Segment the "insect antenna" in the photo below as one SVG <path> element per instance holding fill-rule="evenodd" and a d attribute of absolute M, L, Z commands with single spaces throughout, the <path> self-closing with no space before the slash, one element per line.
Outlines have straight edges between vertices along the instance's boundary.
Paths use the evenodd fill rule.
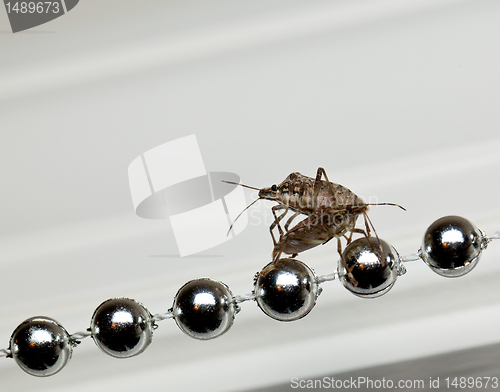
<path fill-rule="evenodd" d="M 250 189 L 259 190 L 259 191 L 262 189 L 250 186 L 235 182 L 223 180 L 220 181 L 230 184 L 242 186 Z"/>
<path fill-rule="evenodd" d="M 249 208 L 259 200 L 262 199 L 259 197 L 251 203 L 242 211 L 240 213 L 234 220 L 231 224 L 227 233 L 228 236 L 230 232 L 238 218 Z M 231 181 L 221 180 L 223 182 L 230 184 L 241 186 L 251 189 L 257 190 L 259 191 L 262 189 Z"/>
<path fill-rule="evenodd" d="M 260 198 L 258 198 L 252 202 L 242 211 L 240 213 L 234 220 L 230 226 L 228 231 L 227 234 L 228 236 L 230 232 L 235 223 L 240 216 L 249 208 L 258 201 L 262 199 Z"/>
<path fill-rule="evenodd" d="M 373 205 L 378 206 L 385 205 L 398 207 L 405 211 L 406 211 L 406 208 L 398 204 L 394 203 L 367 203 L 364 205 Z"/>

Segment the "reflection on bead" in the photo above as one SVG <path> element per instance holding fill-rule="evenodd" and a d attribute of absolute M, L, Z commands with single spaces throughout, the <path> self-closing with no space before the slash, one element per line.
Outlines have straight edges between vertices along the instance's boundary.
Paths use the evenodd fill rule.
<path fill-rule="evenodd" d="M 133 299 L 125 298 L 115 298 L 104 301 L 95 311 L 91 321 L 91 327 L 92 337 L 99 348 L 106 353 L 114 357 L 121 358 L 127 358 L 140 354 L 148 347 L 152 340 L 153 328 L 152 316 L 144 306 Z"/>
<path fill-rule="evenodd" d="M 487 241 L 479 229 L 466 219 L 458 216 L 447 216 L 439 219 L 429 226 L 424 236 L 422 246 L 419 253 L 422 258 L 431 269 L 438 274 L 447 277 L 457 277 L 465 275 L 473 269 L 479 261 L 482 250 L 486 247 Z"/>
<path fill-rule="evenodd" d="M 305 264 L 297 260 L 288 258 L 278 260 L 277 262 L 268 264 L 261 272 L 257 274 L 254 286 L 254 291 L 257 303 L 264 313 L 273 318 L 280 321 L 291 321 L 299 319 L 303 317 L 309 313 L 315 305 L 318 296 L 320 292 L 316 277 L 311 269 Z"/>
<path fill-rule="evenodd" d="M 180 288 L 175 297 L 172 311 L 175 320 L 180 329 L 188 335 L 194 338 L 204 340 L 215 338 L 221 335 L 229 330 L 233 323 L 235 315 L 239 310 L 238 306 L 235 303 L 233 295 L 227 286 L 220 282 L 207 278 L 202 278 L 190 281 Z"/>
<path fill-rule="evenodd" d="M 341 281 L 346 288 L 356 295 L 363 298 L 376 298 L 388 292 L 393 286 L 398 276 L 398 267 L 400 263 L 400 259 L 398 253 L 391 245 L 380 239 L 371 237 L 368 240 L 365 236 L 350 243 L 343 252 L 343 257 L 345 261 L 346 265 L 339 261 L 339 276 Z"/>
<path fill-rule="evenodd" d="M 10 348 L 13 357 L 21 368 L 26 372 L 35 376 L 49 376 L 58 372 L 64 367 L 71 357 L 72 353 L 72 347 L 69 334 L 57 321 L 47 317 L 33 317 L 26 320 L 18 326 L 11 337 L 10 344 Z"/>

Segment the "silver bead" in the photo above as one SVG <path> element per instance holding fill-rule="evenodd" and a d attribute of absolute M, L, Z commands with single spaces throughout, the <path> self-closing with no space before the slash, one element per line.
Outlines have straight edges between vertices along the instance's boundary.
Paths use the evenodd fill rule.
<path fill-rule="evenodd" d="M 343 256 L 346 266 L 339 260 L 339 277 L 344 286 L 355 295 L 364 298 L 376 298 L 388 292 L 393 286 L 398 276 L 398 270 L 400 263 L 400 258 L 397 252 L 391 245 L 380 239 L 371 237 L 368 240 L 365 236 L 350 243 L 344 250 Z"/>
<path fill-rule="evenodd" d="M 153 322 L 152 317 L 148 310 L 141 304 L 133 299 L 125 298 L 114 298 L 104 301 L 95 311 L 91 320 L 91 329 L 92 337 L 99 348 L 105 353 L 117 358 L 127 358 L 140 354 L 148 347 L 152 340 L 153 330 Z"/>
<path fill-rule="evenodd" d="M 227 286 L 221 282 L 216 281 L 209 278 L 202 278 L 190 281 L 180 288 L 175 297 L 172 310 L 175 321 L 181 330 L 188 335 L 194 338 L 204 340 L 211 339 L 219 336 L 228 331 L 233 323 L 235 315 L 239 309 L 234 300 L 233 295 Z"/>
<path fill-rule="evenodd" d="M 13 357 L 21 368 L 26 372 L 35 376 L 50 376 L 60 371 L 67 363 L 71 357 L 72 353 L 72 344 L 68 332 L 56 321 L 50 318 L 38 316 L 30 318 L 21 323 L 12 334 L 10 341 L 10 349 Z"/>
<path fill-rule="evenodd" d="M 458 216 L 447 216 L 439 219 L 429 226 L 424 236 L 422 246 L 419 252 L 423 260 L 433 271 L 442 276 L 449 277 L 457 277 L 465 275 L 473 269 L 477 264 L 483 249 L 486 247 L 487 241 L 479 229 L 466 219 Z"/>
<path fill-rule="evenodd" d="M 277 262 L 268 264 L 261 272 L 257 274 L 254 284 L 254 291 L 257 303 L 264 313 L 273 318 L 280 321 L 291 321 L 299 319 L 307 315 L 315 305 L 318 296 L 320 292 L 316 277 L 311 269 L 305 264 L 297 260 L 288 258 L 278 260 Z"/>

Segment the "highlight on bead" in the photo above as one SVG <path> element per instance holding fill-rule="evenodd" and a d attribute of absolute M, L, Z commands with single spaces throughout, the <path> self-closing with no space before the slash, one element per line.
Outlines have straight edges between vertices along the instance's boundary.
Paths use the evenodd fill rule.
<path fill-rule="evenodd" d="M 239 310 L 233 295 L 229 289 L 224 283 L 208 278 L 201 278 L 186 283 L 176 294 L 172 310 L 174 318 L 180 329 L 190 337 L 202 340 L 212 339 L 221 335 L 228 331 L 232 325 L 236 314 Z"/>
<path fill-rule="evenodd" d="M 460 277 L 470 272 L 478 263 L 483 250 L 487 247 L 488 240 L 485 236 L 476 226 L 466 219 L 459 216 L 446 216 L 437 220 L 429 226 L 424 236 L 421 248 L 419 254 L 424 261 L 433 271 L 442 276 L 449 277 Z"/>
<path fill-rule="evenodd" d="M 22 370 L 31 375 L 41 377 L 50 376 L 57 373 L 67 364 L 71 357 L 72 353 L 72 342 L 68 333 L 58 322 L 48 317 L 43 317 L 39 316 L 30 318 L 24 321 L 16 328 L 11 337 L 10 342 L 10 351 L 12 356 Z"/>
<path fill-rule="evenodd" d="M 378 238 L 372 237 L 362 237 L 350 243 L 343 252 L 343 256 L 345 261 L 345 266 L 340 261 L 338 267 L 340 280 L 345 287 L 354 294 L 363 298 L 375 298 L 386 294 L 393 286 L 397 279 L 399 267 L 401 260 L 396 250 L 386 242 Z"/>
<path fill-rule="evenodd" d="M 105 353 L 117 358 L 128 358 L 139 354 L 145 351 L 152 341 L 153 329 L 153 320 L 152 316 L 144 306 L 135 300 L 127 298 L 114 298 L 104 301 L 95 311 L 91 320 L 91 335 L 97 346 Z"/>
<path fill-rule="evenodd" d="M 272 318 L 281 321 L 292 321 L 297 320 L 307 315 L 315 305 L 317 298 L 321 291 L 316 277 L 314 273 L 307 265 L 296 259 L 287 258 L 281 259 L 276 262 L 272 262 L 256 275 L 254 286 L 255 299 L 258 305 L 263 312 Z"/>

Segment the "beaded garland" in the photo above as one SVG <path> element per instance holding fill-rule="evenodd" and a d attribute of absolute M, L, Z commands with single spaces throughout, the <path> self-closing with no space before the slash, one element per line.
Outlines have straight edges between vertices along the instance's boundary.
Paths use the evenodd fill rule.
<path fill-rule="evenodd" d="M 294 258 L 285 258 L 269 264 L 255 275 L 253 293 L 236 297 L 224 283 L 208 278 L 195 279 L 182 286 L 175 296 L 172 308 L 165 313 L 152 315 L 141 303 L 129 298 L 114 298 L 104 301 L 95 311 L 91 319 L 91 325 L 86 331 L 70 334 L 56 321 L 48 317 L 32 317 L 22 322 L 15 330 L 10 339 L 9 348 L 0 350 L 0 356 L 14 358 L 23 371 L 35 376 L 50 376 L 60 371 L 69 361 L 74 347 L 85 337 L 91 336 L 98 347 L 107 354 L 119 358 L 128 358 L 142 353 L 150 344 L 158 321 L 173 318 L 181 330 L 192 338 L 204 340 L 220 336 L 229 330 L 240 308 L 239 303 L 253 299 L 266 315 L 280 321 L 293 321 L 304 317 L 312 310 L 322 290 L 319 284 L 338 278 L 345 288 L 361 298 L 375 298 L 387 293 L 394 285 L 398 277 L 406 272 L 403 262 L 422 260 L 436 273 L 445 277 L 457 277 L 465 275 L 476 266 L 482 253 L 491 240 L 500 238 L 498 233 L 488 237 L 467 219 L 457 216 L 446 216 L 435 221 L 426 231 L 417 254 L 401 257 L 393 246 L 380 239 L 372 237 L 362 237 L 350 243 L 343 252 L 345 265 L 339 261 L 336 271 L 330 275 L 318 276 L 304 263 Z"/>

